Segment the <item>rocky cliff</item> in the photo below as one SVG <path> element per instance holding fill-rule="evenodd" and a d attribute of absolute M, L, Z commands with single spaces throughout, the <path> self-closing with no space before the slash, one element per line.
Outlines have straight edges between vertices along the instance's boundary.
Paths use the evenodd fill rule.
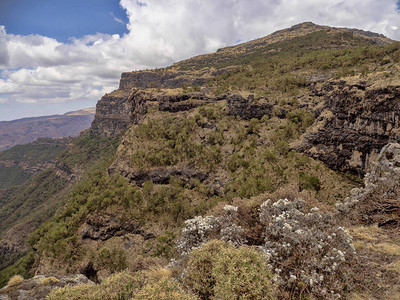
<path fill-rule="evenodd" d="M 102 97 L 96 106 L 96 112 L 94 120 L 91 127 L 92 132 L 110 136 L 118 134 L 125 130 L 132 121 L 137 122 L 138 114 L 143 113 L 145 107 L 143 106 L 145 102 L 155 100 L 160 102 L 160 110 L 174 110 L 173 105 L 169 105 L 169 103 L 180 102 L 184 100 L 188 100 L 190 96 L 181 97 L 168 99 L 168 97 L 161 97 L 159 96 L 155 99 L 154 93 L 147 93 L 145 101 L 143 101 L 143 93 L 138 93 L 137 89 L 144 90 L 165 89 L 178 89 L 186 85 L 197 86 L 204 85 L 210 77 L 206 71 L 202 73 L 159 69 L 160 70 L 129 72 L 122 73 L 120 82 L 119 89 Z"/>
<path fill-rule="evenodd" d="M 315 158 L 320 159 L 334 169 L 361 175 L 365 173 L 370 159 L 378 154 L 383 146 L 392 141 L 400 141 L 400 121 L 399 117 L 400 101 L 400 87 L 396 85 L 388 85 L 380 86 L 367 81 L 359 80 L 340 81 L 327 81 L 318 91 L 313 87 L 313 94 L 324 95 L 324 110 L 317 120 L 316 124 L 305 134 L 301 143 L 294 146 L 295 149 Z"/>

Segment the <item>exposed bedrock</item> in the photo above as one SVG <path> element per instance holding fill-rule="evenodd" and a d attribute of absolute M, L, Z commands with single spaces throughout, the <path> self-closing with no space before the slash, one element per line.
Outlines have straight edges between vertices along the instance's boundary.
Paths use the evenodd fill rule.
<path fill-rule="evenodd" d="M 145 240 L 156 237 L 153 234 L 147 233 L 143 230 L 141 225 L 137 222 L 129 218 L 122 218 L 114 215 L 106 214 L 95 214 L 88 216 L 85 222 L 80 229 L 80 236 L 84 239 L 100 240 L 104 241 L 117 236 L 122 236 L 128 234 L 128 233 L 141 235 Z"/>
<path fill-rule="evenodd" d="M 127 178 L 132 182 L 140 186 L 146 181 L 150 180 L 154 183 L 159 184 L 168 184 L 171 177 L 177 177 L 186 182 L 190 182 L 191 179 L 197 179 L 201 182 L 203 182 L 208 178 L 207 174 L 187 167 L 179 168 L 160 168 L 144 170 L 137 169 L 121 168 L 114 163 L 109 170 L 110 175 L 117 173 Z"/>
<path fill-rule="evenodd" d="M 259 119 L 266 115 L 270 116 L 273 109 L 273 105 L 264 103 L 256 103 L 254 95 L 250 95 L 246 98 L 240 95 L 236 94 L 232 94 L 227 97 L 228 108 L 229 112 L 227 112 L 231 115 L 239 116 L 243 119 L 249 120 L 250 119 L 255 118 Z"/>
<path fill-rule="evenodd" d="M 316 121 L 315 125 L 306 132 L 301 142 L 294 145 L 295 149 L 315 158 L 320 159 L 332 168 L 360 175 L 365 174 L 370 159 L 377 156 L 383 146 L 390 142 L 400 140 L 399 110 L 400 106 L 400 87 L 396 86 L 377 87 L 369 86 L 363 81 L 356 84 L 349 84 L 343 81 L 325 83 L 321 91 L 325 99 L 325 109 Z"/>
<path fill-rule="evenodd" d="M 132 104 L 129 100 L 129 93 L 118 91 L 112 92 L 114 93 L 104 95 L 97 103 L 96 107 L 96 111 L 94 120 L 91 126 L 91 132 L 95 133 L 99 133 L 106 136 L 111 136 L 119 134 L 129 126 L 131 120 Z"/>

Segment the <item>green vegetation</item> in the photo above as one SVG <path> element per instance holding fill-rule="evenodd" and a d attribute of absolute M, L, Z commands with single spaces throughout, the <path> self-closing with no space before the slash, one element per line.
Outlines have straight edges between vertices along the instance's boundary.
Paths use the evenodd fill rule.
<path fill-rule="evenodd" d="M 14 186 L 23 184 L 25 181 L 29 179 L 31 175 L 29 173 L 25 172 L 23 168 L 22 167 L 18 165 L 14 165 L 7 167 L 1 164 L 0 165 L 0 189 L 8 188 Z"/>
<path fill-rule="evenodd" d="M 190 118 L 168 117 L 155 120 L 150 120 L 144 124 L 137 127 L 133 132 L 133 139 L 132 144 L 141 145 L 131 155 L 131 165 L 142 169 L 152 167 L 172 166 L 184 162 L 198 169 L 206 171 L 211 171 L 215 165 L 221 162 L 221 156 L 219 144 L 223 138 L 223 133 L 215 129 L 209 133 L 206 138 L 207 144 L 202 142 L 197 135 L 199 130 L 201 119 L 205 116 L 209 118 L 217 118 L 218 116 L 214 115 L 214 110 L 210 107 L 208 111 L 204 111 L 200 110 L 200 115 Z"/>
<path fill-rule="evenodd" d="M 6 285 L 12 276 L 16 275 L 20 275 L 24 278 L 28 278 L 32 277 L 33 273 L 32 275 L 29 270 L 31 269 L 35 262 L 33 250 L 26 255 L 18 260 L 11 266 L 8 267 L 1 270 L 0 275 L 0 287 L 2 287 Z"/>
<path fill-rule="evenodd" d="M 57 176 L 56 171 L 52 169 L 48 169 L 37 174 L 31 178 L 22 186 L 0 191 L 0 235 L 16 224 L 22 224 L 32 231 L 39 227 L 43 222 L 47 221 L 54 216 L 55 212 L 59 209 L 67 202 L 71 195 L 66 192 L 71 187 L 65 178 Z M 66 168 L 71 168 L 79 164 L 80 167 L 87 169 L 88 176 L 99 169 L 103 170 L 114 154 L 118 142 L 118 138 L 101 138 L 97 141 L 96 136 L 89 134 L 84 134 L 75 140 L 72 144 L 72 148 L 60 154 L 60 160 L 64 163 Z M 25 278 L 29 277 L 29 270 L 33 262 L 33 255 L 23 256 L 24 253 L 17 252 L 10 254 L 4 253 L 1 257 L 0 286 L 4 285 L 12 274 L 24 274 Z M 23 257 L 12 266 L 11 266 L 19 257 Z M 63 234 L 69 237 L 68 233 Z M 32 263 L 26 263 L 28 261 Z"/>
<path fill-rule="evenodd" d="M 59 152 L 65 149 L 66 145 L 70 140 L 68 139 L 39 139 L 39 141 L 28 144 L 21 145 L 17 145 L 11 148 L 0 153 L 0 160 L 9 160 L 19 162 L 26 162 L 32 165 L 42 162 L 48 162 L 54 160 Z"/>
<path fill-rule="evenodd" d="M 243 247 L 235 248 L 226 242 L 218 241 L 212 241 L 203 245 L 200 249 L 194 250 L 190 253 L 185 274 L 183 281 L 184 286 L 202 299 L 273 299 L 271 288 L 271 274 L 263 254 L 252 248 L 248 247 Z"/>
<path fill-rule="evenodd" d="M 70 139 L 40 139 L 37 141 L 29 144 L 21 145 L 17 145 L 7 150 L 0 153 L 0 189 L 4 189 L 21 185 L 29 179 L 32 175 L 27 169 L 33 168 L 37 165 L 54 161 L 58 153 L 66 148 L 66 146 Z"/>
<path fill-rule="evenodd" d="M 149 181 L 145 183 L 143 189 L 131 185 L 126 178 L 116 175 L 112 177 L 104 176 L 103 172 L 99 170 L 90 174 L 88 180 L 77 184 L 69 196 L 67 206 L 51 220 L 42 226 L 31 236 L 30 244 L 41 253 L 60 259 L 72 262 L 82 258 L 85 252 L 78 243 L 76 234 L 79 227 L 85 221 L 86 216 L 97 211 L 118 211 L 122 208 L 125 213 L 121 216 L 128 219 L 132 218 L 138 220 L 143 224 L 151 222 L 161 222 L 166 226 L 170 224 L 182 224 L 184 220 L 200 213 L 204 213 L 213 203 L 200 202 L 197 206 L 193 206 L 193 199 L 204 197 L 201 185 L 193 189 L 190 193 L 185 189 L 186 185 L 178 179 L 171 179 L 170 186 L 154 185 Z M 124 255 L 119 253 L 113 255 L 106 249 L 99 254 L 99 265 L 113 271 L 120 269 L 111 263 L 109 258 Z M 156 250 L 159 254 L 168 256 L 169 250 L 160 244 L 160 248 Z M 124 266 L 123 262 L 114 262 L 119 266 Z M 122 257 L 117 261 L 123 261 Z"/>
<path fill-rule="evenodd" d="M 48 297 L 49 300 L 76 299 L 156 299 L 193 299 L 274 299 L 271 282 L 271 275 L 263 254 L 250 247 L 240 247 L 236 249 L 227 243 L 219 241 L 211 241 L 199 249 L 192 252 L 187 263 L 187 267 L 182 283 L 172 276 L 174 270 L 164 269 L 155 269 L 151 271 L 140 271 L 132 274 L 127 271 L 120 272 L 104 280 L 100 285 L 81 285 L 53 290 Z"/>
<path fill-rule="evenodd" d="M 106 161 L 113 156 L 118 145 L 120 141 L 120 137 L 106 137 L 94 134 L 88 133 L 84 133 L 74 140 L 71 146 L 71 148 L 60 153 L 57 158 L 61 163 L 65 164 L 71 168 L 74 167 L 86 167 L 91 166 L 93 162 L 102 161 Z"/>
<path fill-rule="evenodd" d="M 47 202 L 54 195 L 62 190 L 66 184 L 66 180 L 57 177 L 54 170 L 49 169 L 34 176 L 23 186 L 17 188 L 10 194 L 6 194 L 6 199 L 1 199 L 1 203 L 5 203 L 0 208 L 0 233 L 3 233 L 6 229 L 10 228 L 18 222 L 20 222 L 29 215 L 31 216 L 31 225 L 33 228 L 37 227 L 40 223 L 49 218 L 55 211 L 56 207 L 52 207 L 52 209 L 43 211 L 44 210 L 39 209 L 43 203 Z M 32 212 L 36 212 L 35 217 L 32 219 Z"/>
<path fill-rule="evenodd" d="M 198 59 L 188 60 L 173 66 L 183 70 L 198 70 L 210 65 L 218 69 L 235 66 L 236 68 L 217 76 L 212 85 L 214 91 L 218 94 L 238 90 L 254 92 L 267 95 L 278 92 L 290 95 L 297 95 L 301 89 L 307 86 L 305 76 L 313 75 L 317 72 L 335 72 L 337 78 L 361 73 L 365 75 L 372 70 L 381 68 L 400 61 L 400 43 L 394 43 L 383 46 L 372 45 L 366 40 L 359 37 L 354 37 L 351 33 L 345 32 L 333 34 L 325 30 L 321 30 L 302 36 L 272 44 L 260 45 L 253 47 L 249 46 L 243 54 L 227 51 L 204 56 Z"/>

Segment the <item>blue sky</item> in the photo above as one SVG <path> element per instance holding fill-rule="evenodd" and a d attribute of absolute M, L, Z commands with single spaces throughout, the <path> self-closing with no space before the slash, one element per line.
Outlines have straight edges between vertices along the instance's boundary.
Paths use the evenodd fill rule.
<path fill-rule="evenodd" d="M 275 31 L 306 21 L 329 26 L 357 28 L 380 33 L 400 41 L 400 13 L 398 0 L 301 0 L 128 0 L 0 0 L 0 121 L 33 116 L 57 114 L 92 106 L 106 93 L 117 89 L 122 72 L 166 66 L 183 59 L 215 51 L 219 48 L 265 36 Z"/>
<path fill-rule="evenodd" d="M 8 33 L 19 35 L 37 34 L 55 38 L 59 41 L 66 42 L 72 37 L 79 38 L 85 35 L 98 33 L 118 34 L 122 35 L 129 32 L 126 27 L 128 20 L 125 10 L 119 4 L 119 0 L 0 0 L 0 23 L 6 27 Z"/>

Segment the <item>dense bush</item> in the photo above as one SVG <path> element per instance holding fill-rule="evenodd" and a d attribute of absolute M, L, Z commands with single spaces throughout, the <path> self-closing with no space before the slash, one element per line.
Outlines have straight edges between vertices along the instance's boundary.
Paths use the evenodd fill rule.
<path fill-rule="evenodd" d="M 291 296 L 300 296 L 304 293 L 311 294 L 322 299 L 336 299 L 351 288 L 351 276 L 349 266 L 353 261 L 355 252 L 351 237 L 343 227 L 338 226 L 332 214 L 319 212 L 317 208 L 306 211 L 305 202 L 298 198 L 293 201 L 282 199 L 274 203 L 268 200 L 260 206 L 260 220 L 265 226 L 265 242 L 261 248 L 269 258 L 269 262 L 277 276 L 275 278 L 283 288 L 291 292 Z"/>
<path fill-rule="evenodd" d="M 264 255 L 253 248 L 243 246 L 236 248 L 229 243 L 215 240 L 205 244 L 200 248 L 192 251 L 189 255 L 187 266 L 183 275 L 183 284 L 202 299 L 273 299 L 271 287 L 271 276 Z"/>
<path fill-rule="evenodd" d="M 281 199 L 274 203 L 269 200 L 263 203 L 259 209 L 260 217 L 258 223 L 248 223 L 247 226 L 256 227 L 263 231 L 264 242 L 257 242 L 258 248 L 264 255 L 264 259 L 274 273 L 274 282 L 280 286 L 280 296 L 286 299 L 311 295 L 323 299 L 336 299 L 345 294 L 352 288 L 352 279 L 351 268 L 355 258 L 355 252 L 351 237 L 343 227 L 338 226 L 333 214 L 320 212 L 316 207 L 307 211 L 305 202 L 300 199 L 289 200 Z M 243 228 L 238 225 L 242 218 L 249 218 L 237 214 L 238 208 L 233 206 L 224 206 L 225 213 L 218 217 L 211 216 L 199 217 L 186 221 L 182 236 L 177 245 L 182 254 L 197 258 L 196 265 L 188 268 L 197 268 L 209 273 L 211 269 L 224 274 L 219 276 L 229 276 L 228 266 L 225 270 L 220 269 L 216 258 L 220 252 L 221 244 L 211 243 L 205 248 L 205 243 L 213 239 L 225 240 L 235 247 L 246 243 L 246 232 L 252 232 L 252 228 Z M 215 278 L 207 276 L 190 275 L 190 271 L 186 270 L 185 275 L 190 282 L 189 286 L 204 299 L 209 299 L 212 295 L 210 286 L 215 286 Z M 233 279 L 226 278 L 222 281 L 233 283 Z M 238 272 L 236 276 L 240 277 L 242 273 Z M 230 254 L 224 253 L 225 258 Z M 249 237 L 254 244 L 255 240 Z M 195 276 L 196 280 L 191 277 Z"/>

